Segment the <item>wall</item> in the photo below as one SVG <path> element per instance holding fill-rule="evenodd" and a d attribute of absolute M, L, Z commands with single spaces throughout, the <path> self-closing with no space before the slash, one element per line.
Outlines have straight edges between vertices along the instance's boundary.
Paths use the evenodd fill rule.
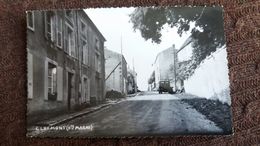
<path fill-rule="evenodd" d="M 105 72 L 107 80 L 106 81 L 106 91 L 113 90 L 126 94 L 127 90 L 126 91 L 127 71 L 127 64 L 123 56 L 123 60 L 121 54 L 117 53 L 107 49 L 105 49 Z M 113 70 L 121 61 L 124 61 L 113 71 L 115 72 L 112 72 Z M 110 77 L 109 75 L 110 73 Z M 125 84 L 125 88 L 124 86 Z"/>
<path fill-rule="evenodd" d="M 43 12 L 38 11 L 34 11 L 34 30 L 27 29 L 27 43 L 28 53 L 32 54 L 32 59 L 30 63 L 28 63 L 28 70 L 31 69 L 33 74 L 32 79 L 32 98 L 30 98 L 29 97 L 27 106 L 28 114 L 45 110 L 51 110 L 59 108 L 59 109 L 66 108 L 66 102 L 55 101 L 49 102 L 51 101 L 46 100 L 46 90 L 45 88 L 47 84 L 46 77 L 46 69 L 45 71 L 47 57 L 53 58 L 55 62 L 59 64 L 57 54 L 58 50 L 56 48 L 55 50 L 51 52 L 50 50 L 51 46 L 47 42 L 46 38 L 45 38 L 44 17 Z M 63 85 L 59 85 L 57 86 L 61 86 Z M 59 91 L 62 92 L 64 91 Z"/>
<path fill-rule="evenodd" d="M 45 35 L 45 26 L 44 11 L 34 11 L 34 30 L 27 29 L 27 47 L 30 63 L 28 63 L 28 69 L 30 69 L 33 75 L 30 79 L 32 86 L 31 90 L 32 96 L 28 100 L 28 114 L 31 114 L 46 111 L 52 112 L 62 110 L 69 110 L 68 101 L 68 72 L 73 73 L 71 93 L 72 92 L 70 109 L 76 108 L 83 103 L 90 102 L 90 96 L 95 98 L 95 101 L 99 102 L 104 100 L 104 51 L 103 51 L 105 38 L 99 32 L 93 23 L 81 9 L 73 12 L 72 22 L 74 30 L 75 40 L 75 46 L 76 56 L 73 57 L 66 53 L 65 41 L 66 33 L 65 21 L 69 21 L 65 17 L 65 11 L 56 11 L 55 16 L 58 15 L 62 18 L 62 47 L 60 48 L 56 46 L 56 23 L 54 23 L 53 33 L 54 31 L 54 41 L 47 39 Z M 49 62 L 55 64 L 57 68 L 57 100 L 53 101 L 48 100 L 48 79 L 47 74 Z M 82 48 L 79 35 L 79 19 L 84 20 L 89 28 L 89 33 L 87 33 L 89 55 L 88 60 L 89 64 L 85 65 L 82 64 Z M 92 58 L 96 52 L 94 38 L 98 38 L 100 47 L 99 49 L 101 64 L 101 70 L 97 73 L 95 69 L 95 58 Z M 84 99 L 81 95 L 82 91 L 82 84 L 80 84 L 84 77 L 88 79 L 88 88 L 87 86 L 88 97 Z M 98 85 L 99 90 L 95 90 Z M 96 80 L 98 75 L 98 81 Z M 89 92 L 92 91 L 92 94 Z"/>
<path fill-rule="evenodd" d="M 210 99 L 217 99 L 223 102 L 229 103 L 230 104 L 231 103 L 230 99 L 229 90 L 229 81 L 228 72 L 227 59 L 227 55 L 226 48 L 223 47 L 215 52 L 210 56 L 205 59 L 199 66 L 191 77 L 184 81 L 184 85 L 186 93 L 189 93 L 193 94 L 197 96 L 204 97 Z"/>
<path fill-rule="evenodd" d="M 178 52 L 178 60 L 179 62 L 186 61 L 191 59 L 193 47 L 192 48 L 192 43 L 189 43 L 188 45 L 183 48 L 183 49 Z"/>
<path fill-rule="evenodd" d="M 87 25 L 87 34 L 88 52 L 88 56 L 87 54 L 88 59 L 87 64 L 82 64 L 81 69 L 82 67 L 82 75 L 86 76 L 88 78 L 89 86 L 93 87 L 87 91 L 89 91 L 89 95 L 88 99 L 90 99 L 90 97 L 98 102 L 102 102 L 105 98 L 105 74 L 104 53 L 104 43 L 105 39 L 102 35 L 98 30 L 95 25 L 85 12 L 81 10 L 78 10 L 78 17 L 79 17 L 78 21 L 79 25 L 81 20 L 82 21 Z M 95 57 L 96 53 L 99 54 L 99 57 L 101 61 L 100 68 L 101 68 L 100 72 L 96 71 L 95 66 Z M 95 39 L 99 39 L 98 40 L 99 49 L 96 49 Z M 82 61 L 83 63 L 83 59 L 79 59 Z M 83 52 L 84 51 L 80 52 L 83 53 Z M 83 91 L 83 89 L 80 90 Z M 80 29 L 79 32 L 80 34 Z"/>

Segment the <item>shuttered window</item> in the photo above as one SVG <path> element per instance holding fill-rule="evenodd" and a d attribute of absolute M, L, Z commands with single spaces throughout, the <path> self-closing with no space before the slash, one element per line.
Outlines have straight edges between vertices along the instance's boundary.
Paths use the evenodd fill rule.
<path fill-rule="evenodd" d="M 27 14 L 27 28 L 31 29 L 29 30 L 34 30 L 34 13 L 32 11 L 28 11 Z"/>
<path fill-rule="evenodd" d="M 62 48 L 62 20 L 60 16 L 57 16 L 57 46 L 61 48 Z"/>
<path fill-rule="evenodd" d="M 55 19 L 54 15 L 55 16 L 53 12 L 48 12 L 48 10 L 45 14 L 45 32 L 47 39 L 49 39 L 53 41 L 54 41 L 54 38 L 55 34 L 54 32 L 55 28 Z"/>
<path fill-rule="evenodd" d="M 57 69 L 56 65 L 49 63 L 48 64 L 48 99 L 51 100 L 57 100 Z"/>
<path fill-rule="evenodd" d="M 86 66 L 88 63 L 88 51 L 87 42 L 86 41 L 81 39 L 82 43 L 83 57 L 82 55 L 83 59 L 83 62 Z"/>
<path fill-rule="evenodd" d="M 65 46 L 66 50 L 66 51 L 70 56 L 75 57 L 76 57 L 75 46 L 75 35 L 73 27 L 66 23 L 66 35 L 65 39 L 66 47 Z"/>

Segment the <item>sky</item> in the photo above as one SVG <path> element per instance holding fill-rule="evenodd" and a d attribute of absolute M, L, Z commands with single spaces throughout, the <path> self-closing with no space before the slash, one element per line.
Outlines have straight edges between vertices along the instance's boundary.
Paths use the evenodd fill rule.
<path fill-rule="evenodd" d="M 90 18 L 100 31 L 106 39 L 105 46 L 108 49 L 116 52 L 121 53 L 121 37 L 122 39 L 122 51 L 128 65 L 133 70 L 133 65 L 137 74 L 137 84 L 139 89 L 143 91 L 148 90 L 148 80 L 153 71 L 153 64 L 158 53 L 170 47 L 174 44 L 177 49 L 181 47 L 185 40 L 189 37 L 190 33 L 183 33 L 181 38 L 177 33 L 177 28 L 167 28 L 163 29 L 162 34 L 162 40 L 160 44 L 152 43 L 150 39 L 146 41 L 142 37 L 140 31 L 138 30 L 134 33 L 130 19 L 129 14 L 131 14 L 135 8 L 93 8 L 91 9 L 85 9 L 85 11 Z"/>

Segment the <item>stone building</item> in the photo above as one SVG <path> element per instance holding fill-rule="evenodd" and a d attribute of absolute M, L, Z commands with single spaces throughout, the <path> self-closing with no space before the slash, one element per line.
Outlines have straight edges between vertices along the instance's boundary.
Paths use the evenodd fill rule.
<path fill-rule="evenodd" d="M 153 88 L 150 90 L 158 90 L 160 81 L 170 81 L 170 85 L 174 91 L 176 86 L 175 83 L 176 83 L 175 81 L 176 73 L 175 73 L 177 66 L 177 58 L 176 54 L 177 50 L 175 49 L 175 45 L 173 45 L 173 46 L 167 49 L 166 49 L 159 53 L 158 54 L 153 65 L 155 74 L 155 81 Z"/>
<path fill-rule="evenodd" d="M 123 55 L 113 51 L 106 49 L 105 50 L 105 62 L 106 80 L 106 91 L 110 91 L 112 90 L 120 92 L 124 94 L 127 94 L 127 63 Z"/>
<path fill-rule="evenodd" d="M 104 62 L 104 45 L 105 39 L 94 24 L 83 10 L 60 10 L 56 11 L 33 11 L 27 12 L 27 28 L 28 76 L 28 114 L 38 113 L 44 111 L 50 111 L 50 113 L 56 111 L 72 110 L 83 104 L 96 103 L 100 102 L 104 100 L 105 77 Z"/>

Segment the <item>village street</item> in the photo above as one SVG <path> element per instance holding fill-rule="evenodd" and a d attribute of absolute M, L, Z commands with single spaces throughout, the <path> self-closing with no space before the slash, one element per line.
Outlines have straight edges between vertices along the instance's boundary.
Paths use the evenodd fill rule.
<path fill-rule="evenodd" d="M 228 65 L 221 7 L 216 8 L 185 8 L 183 13 L 174 8 L 141 8 L 120 8 L 113 12 L 109 9 L 91 10 L 58 10 L 27 12 L 27 97 L 27 137 L 87 137 L 144 136 L 222 134 L 232 134 L 230 86 L 228 72 Z M 205 9 L 208 14 L 213 16 L 210 23 L 206 23 L 209 19 L 208 15 L 204 14 Z"/>
<path fill-rule="evenodd" d="M 91 129 L 79 130 L 51 130 L 43 132 L 38 133 L 37 136 L 43 137 L 47 135 L 56 137 L 69 136 L 75 137 L 94 136 L 118 136 L 141 135 L 184 134 L 197 134 L 210 133 L 214 134 L 223 132 L 222 130 L 200 113 L 198 112 L 189 105 L 179 100 L 176 96 L 168 94 L 159 94 L 156 92 L 144 92 L 134 97 L 129 98 L 118 103 L 110 106 L 101 110 L 81 117 L 76 118 L 59 126 L 79 125 L 84 126 L 91 126 Z"/>

